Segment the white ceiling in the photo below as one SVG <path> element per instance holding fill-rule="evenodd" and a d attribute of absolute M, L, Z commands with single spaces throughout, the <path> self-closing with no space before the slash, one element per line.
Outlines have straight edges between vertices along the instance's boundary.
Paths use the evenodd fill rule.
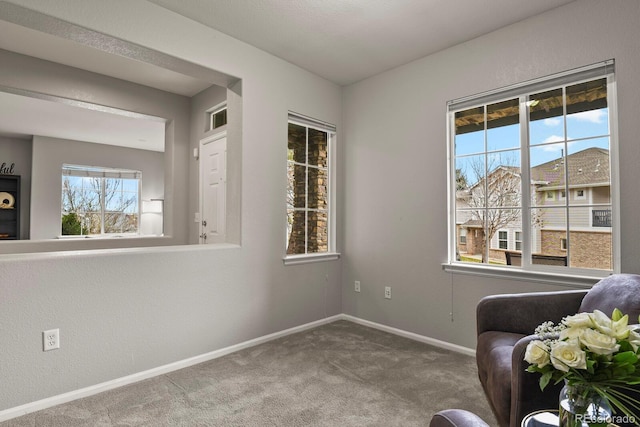
<path fill-rule="evenodd" d="M 147 0 L 248 43 L 341 85 L 352 83 L 575 0 L 279 0 Z M 0 99 L 0 135 L 20 136 L 38 134 L 53 137 L 141 147 L 147 142 L 155 141 L 157 146 L 145 148 L 158 150 L 163 141 L 158 134 L 158 122 L 145 122 L 128 117 L 91 111 L 77 112 L 79 108 L 5 93 Z M 0 48 L 127 80 L 190 97 L 211 84 L 207 81 L 200 80 L 138 61 L 107 53 L 58 37 L 0 20 Z M 75 120 L 81 114 L 86 120 Z M 31 123 L 28 129 L 23 123 Z"/>
<path fill-rule="evenodd" d="M 341 85 L 350 84 L 522 20 L 568 3 L 575 0 L 147 0 L 254 46 Z"/>

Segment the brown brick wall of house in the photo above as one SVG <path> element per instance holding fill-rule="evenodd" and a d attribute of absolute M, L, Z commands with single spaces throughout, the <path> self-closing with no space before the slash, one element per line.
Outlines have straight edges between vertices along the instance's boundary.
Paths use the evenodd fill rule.
<path fill-rule="evenodd" d="M 459 245 L 459 233 L 458 236 L 458 249 L 461 254 L 467 254 L 476 255 L 482 253 L 482 247 L 484 235 L 483 231 L 481 229 L 473 228 L 468 228 L 467 231 L 466 241 L 466 245 Z"/>
<path fill-rule="evenodd" d="M 569 262 L 569 267 L 586 268 L 594 268 L 608 270 L 612 269 L 612 237 L 610 233 L 599 233 L 571 231 L 570 236 L 571 254 Z M 557 231 L 541 230 L 542 254 L 549 255 L 567 256 L 567 251 L 561 250 L 560 240 L 566 236 L 566 233 L 562 231 Z"/>
<path fill-rule="evenodd" d="M 506 258 L 505 253 L 506 251 L 502 249 L 490 249 L 489 252 L 489 256 L 490 260 L 495 261 L 502 261 L 506 263 Z"/>

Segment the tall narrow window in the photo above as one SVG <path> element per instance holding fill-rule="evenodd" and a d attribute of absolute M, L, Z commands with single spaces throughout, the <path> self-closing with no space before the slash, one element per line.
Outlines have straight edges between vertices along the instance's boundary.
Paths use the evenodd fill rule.
<path fill-rule="evenodd" d="M 73 165 L 63 165 L 62 172 L 62 202 L 61 225 L 63 236 L 78 235 L 82 236 L 95 235 L 137 234 L 139 229 L 140 195 L 140 188 L 141 172 L 137 171 Z"/>
<path fill-rule="evenodd" d="M 450 186 L 452 196 L 450 238 L 451 243 L 450 262 L 460 259 L 489 264 L 508 264 L 505 252 L 509 232 L 515 233 L 516 250 L 522 252 L 522 269 L 558 269 L 557 257 L 566 257 L 566 262 L 560 263 L 565 271 L 598 270 L 605 274 L 615 270 L 614 259 L 615 205 L 611 195 L 616 193 L 616 183 L 612 179 L 611 171 L 616 160 L 611 154 L 617 145 L 611 130 L 616 118 L 610 105 L 615 101 L 615 86 L 612 60 L 577 70 L 477 96 L 450 102 L 449 111 L 451 163 Z M 477 238 L 461 247 L 457 238 L 461 228 L 475 230 Z M 532 264 L 557 266 L 546 267 Z"/>
<path fill-rule="evenodd" d="M 499 249 L 504 249 L 504 250 L 508 249 L 508 232 L 506 231 L 499 231 L 498 234 L 498 243 Z"/>
<path fill-rule="evenodd" d="M 332 232 L 332 221 L 333 197 L 331 187 L 331 152 L 335 137 L 335 127 L 327 124 L 296 115 L 290 114 L 288 126 L 287 161 L 287 229 L 286 252 L 287 256 L 319 254 L 335 252 Z"/>

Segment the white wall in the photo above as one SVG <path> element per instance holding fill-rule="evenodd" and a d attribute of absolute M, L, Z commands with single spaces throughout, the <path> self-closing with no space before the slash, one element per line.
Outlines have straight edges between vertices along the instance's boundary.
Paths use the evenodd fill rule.
<path fill-rule="evenodd" d="M 33 143 L 31 219 L 31 239 L 55 239 L 61 234 L 60 214 L 61 210 L 61 199 L 60 194 L 62 165 L 66 164 L 136 170 L 142 172 L 141 201 L 153 198 L 162 198 L 164 194 L 164 153 L 130 148 L 45 137 L 35 135 L 33 139 Z M 141 214 L 140 227 L 154 234 L 161 234 L 161 227 L 154 229 L 145 223 L 149 220 L 155 219 L 149 215 Z"/>
<path fill-rule="evenodd" d="M 633 0 L 616 1 L 580 0 L 559 8 L 347 87 L 344 92 L 345 153 L 343 307 L 345 313 L 464 346 L 475 347 L 475 307 L 480 297 L 496 293 L 553 290 L 558 286 L 444 273 L 440 264 L 447 261 L 447 199 L 446 102 L 451 100 L 612 58 L 616 59 L 616 76 L 618 88 L 621 194 L 622 272 L 640 273 L 640 231 L 636 219 L 640 204 L 640 194 L 637 190 L 640 174 L 637 163 L 640 158 L 640 122 L 636 119 L 640 108 L 640 51 L 637 44 L 640 39 L 640 2 Z M 385 285 L 393 286 L 393 300 L 385 300 L 382 293 Z M 353 280 L 361 280 L 362 293 L 353 293 Z"/>
<path fill-rule="evenodd" d="M 55 2 L 44 0 L 20 0 L 21 5 L 242 78 L 242 219 L 242 245 L 233 249 L 195 246 L 29 255 L 4 255 L 0 257 L 0 376 L 0 410 L 132 374 L 322 318 L 341 312 L 341 261 L 283 267 L 285 224 L 287 110 L 292 110 L 336 124 L 342 130 L 341 88 L 279 59 L 144 1 L 106 2 L 99 0 L 74 0 Z M 41 331 L 60 327 L 61 349 L 42 353 Z M 177 171 L 186 180 L 188 170 Z"/>

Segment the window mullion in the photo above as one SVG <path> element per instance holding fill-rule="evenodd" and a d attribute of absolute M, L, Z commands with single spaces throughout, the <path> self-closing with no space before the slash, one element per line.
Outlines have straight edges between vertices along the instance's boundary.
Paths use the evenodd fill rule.
<path fill-rule="evenodd" d="M 307 126 L 305 129 L 305 179 L 305 223 L 304 227 L 305 243 L 305 254 L 308 254 L 308 250 L 309 236 L 308 232 L 309 216 L 309 208 L 308 210 L 309 203 L 308 199 L 309 195 L 309 146 L 309 129 Z"/>
<path fill-rule="evenodd" d="M 567 114 L 567 103 L 566 86 L 562 87 L 563 101 L 563 115 L 564 137 L 564 154 L 562 159 L 563 165 L 565 198 L 564 202 L 566 230 L 566 247 L 567 265 L 570 266 L 571 243 L 570 232 L 570 215 L 568 205 L 569 207 L 569 182 L 568 163 L 567 159 L 569 155 L 568 150 L 568 145 Z"/>
<path fill-rule="evenodd" d="M 519 117 L 520 123 L 519 127 L 520 133 L 520 143 L 521 165 L 520 170 L 521 184 L 521 222 L 522 237 L 521 245 L 522 259 L 521 263 L 524 268 L 528 267 L 530 264 L 534 235 L 533 230 L 531 206 L 532 204 L 532 193 L 530 172 L 529 139 L 529 112 L 527 104 L 527 96 L 521 96 L 519 99 L 520 104 Z"/>
<path fill-rule="evenodd" d="M 488 265 L 489 261 L 491 240 L 488 232 L 489 214 L 489 162 L 488 145 L 487 112 L 487 105 L 483 105 L 484 122 L 484 129 L 483 133 L 484 139 L 484 180 L 483 184 L 484 192 L 483 211 L 484 209 L 483 225 L 484 242 L 483 257 Z"/>
<path fill-rule="evenodd" d="M 104 222 L 105 218 L 105 177 L 101 178 L 100 177 L 101 185 L 100 203 L 101 207 L 101 235 L 105 234 Z"/>

